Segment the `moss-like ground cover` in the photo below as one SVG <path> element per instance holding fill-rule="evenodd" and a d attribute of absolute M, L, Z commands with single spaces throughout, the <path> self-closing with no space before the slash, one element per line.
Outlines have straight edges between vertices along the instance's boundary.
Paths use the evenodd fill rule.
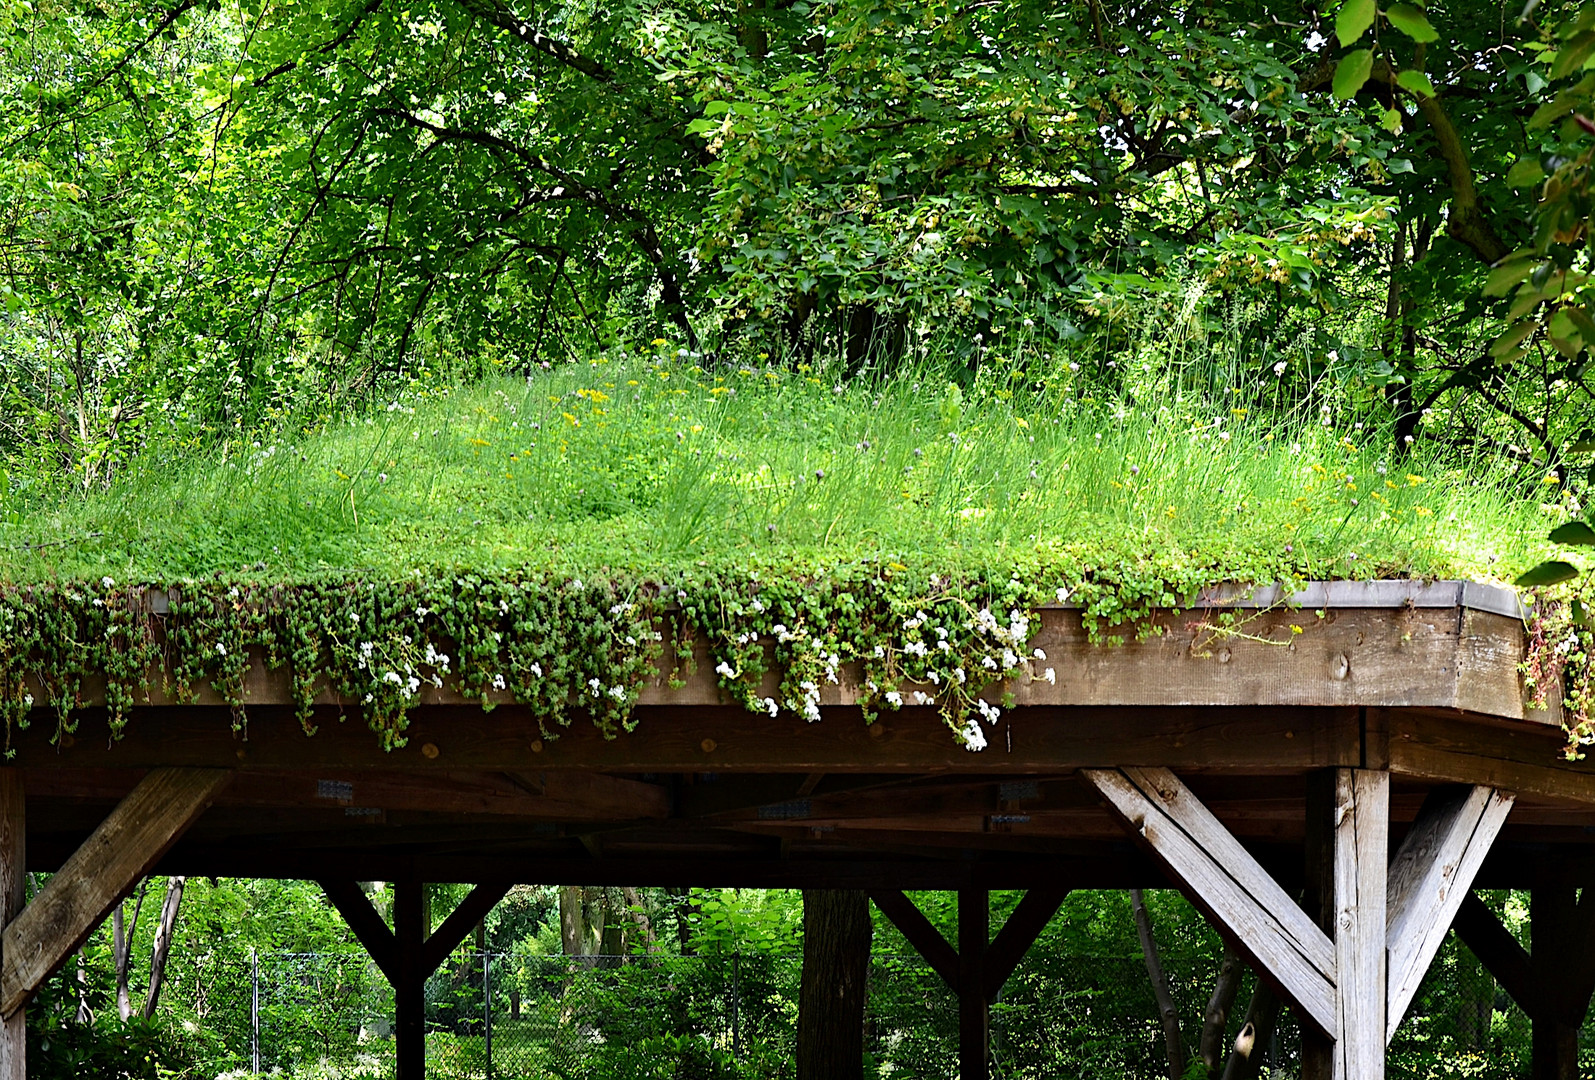
<path fill-rule="evenodd" d="M 695 634 L 708 637 L 721 687 L 750 709 L 819 719 L 819 689 L 847 662 L 861 665 L 867 713 L 933 702 L 964 744 L 977 749 L 1000 714 L 999 679 L 1055 677 L 1028 643 L 1035 608 L 1065 595 L 1085 606 L 1088 625 L 1101 634 L 1131 633 L 1153 606 L 1180 606 L 1206 584 L 1404 576 L 1502 579 L 1531 562 L 1565 503 L 1556 485 L 1424 449 L 1398 455 L 1385 438 L 1310 418 L 1262 420 L 1257 399 L 1217 411 L 1180 402 L 1132 408 L 1091 399 L 1063 368 L 1054 380 L 986 376 L 971 387 L 928 376 L 840 385 L 807 370 L 702 370 L 659 352 L 641 357 L 609 358 L 461 390 L 412 390 L 362 418 L 130 461 L 103 491 L 11 485 L 0 545 L 0 680 L 7 723 L 24 723 L 48 703 L 63 730 L 74 724 L 84 672 L 106 673 L 114 729 L 160 665 L 180 698 L 207 681 L 239 705 L 248 654 L 290 669 L 306 727 L 318 678 L 360 703 L 387 745 L 402 745 L 405 717 L 423 684 L 452 685 L 485 705 L 507 691 L 550 729 L 585 715 L 609 733 L 628 725 L 640 687 Z M 139 596 L 147 586 L 176 588 L 171 613 L 156 617 Z M 779 694 L 760 698 L 757 687 L 771 662 L 782 672 Z"/>

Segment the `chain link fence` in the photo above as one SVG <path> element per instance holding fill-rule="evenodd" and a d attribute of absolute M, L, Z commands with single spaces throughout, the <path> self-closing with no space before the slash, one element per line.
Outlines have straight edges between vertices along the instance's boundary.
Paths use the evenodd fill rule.
<path fill-rule="evenodd" d="M 792 955 L 566 957 L 459 952 L 427 982 L 428 1076 L 442 1080 L 772 1080 L 792 1075 L 801 957 Z M 227 960 L 198 955 L 173 964 L 163 1009 L 206 1047 L 210 1075 L 232 1078 L 266 1074 L 310 1080 L 376 1080 L 393 1076 L 392 991 L 364 954 L 270 954 Z M 1022 962 L 991 1009 L 994 1078 L 1090 1077 L 1106 1080 L 1141 1080 L 1168 1075 L 1164 1038 L 1141 958 L 1058 956 L 1035 951 Z M 1391 1078 L 1469 1077 L 1496 1080 L 1527 1077 L 1531 1037 L 1528 1019 L 1466 950 L 1451 944 L 1437 961 L 1390 1050 Z M 918 956 L 874 955 L 865 1041 L 872 1075 L 902 1080 L 956 1076 L 958 1015 L 955 996 Z M 1212 959 L 1166 956 L 1164 963 L 1192 1054 L 1216 970 Z M 1264 1047 L 1270 1078 L 1298 1074 L 1301 1034 L 1285 1009 Z M 1254 987 L 1248 974 L 1238 994 L 1224 1043 L 1234 1039 Z"/>

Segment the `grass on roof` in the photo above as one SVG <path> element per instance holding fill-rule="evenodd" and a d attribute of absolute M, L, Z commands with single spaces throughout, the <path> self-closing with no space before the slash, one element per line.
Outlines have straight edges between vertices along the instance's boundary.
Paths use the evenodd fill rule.
<path fill-rule="evenodd" d="M 1039 390 L 1029 381 L 988 378 L 968 389 L 929 374 L 840 386 L 809 371 L 694 368 L 660 355 L 608 358 L 461 389 L 412 392 L 364 417 L 270 438 L 149 453 L 125 466 L 106 489 L 11 481 L 0 518 L 0 578 L 16 581 L 103 576 L 156 582 L 212 574 L 291 580 L 344 571 L 398 576 L 418 569 L 666 572 L 681 565 L 814 567 L 876 557 L 943 569 L 1048 564 L 1082 574 L 1129 563 L 1179 578 L 1361 578 L 1405 576 L 1507 579 L 1536 560 L 1561 490 L 1491 461 L 1450 457 L 1419 442 L 1409 456 L 1396 456 L 1386 435 L 1326 425 L 1317 413 L 1291 422 L 1260 418 L 1256 409 L 1166 403 L 1127 408 L 1090 400 L 1067 375 Z"/>

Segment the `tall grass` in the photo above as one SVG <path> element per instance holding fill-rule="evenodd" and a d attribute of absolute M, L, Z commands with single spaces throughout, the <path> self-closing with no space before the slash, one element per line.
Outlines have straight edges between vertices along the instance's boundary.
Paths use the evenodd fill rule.
<path fill-rule="evenodd" d="M 1422 448 L 1403 458 L 1379 434 L 1327 425 L 1325 413 L 1271 409 L 1254 394 L 1182 391 L 1132 405 L 1060 359 L 1047 371 L 994 361 L 976 379 L 927 366 L 894 377 L 839 384 L 825 371 L 758 369 L 700 370 L 662 348 L 459 389 L 411 392 L 370 415 L 296 434 L 140 459 L 108 490 L 24 494 L 12 486 L 0 531 L 0 576 L 23 580 L 59 574 L 161 579 L 217 572 L 289 577 L 337 569 L 403 573 L 417 568 L 598 567 L 661 570 L 691 562 L 807 563 L 869 556 L 946 563 L 1064 560 L 1085 567 L 1115 559 L 1210 567 L 1220 577 L 1261 563 L 1319 577 L 1509 575 L 1534 559 L 1560 490 L 1512 474 L 1503 462 L 1450 457 Z"/>

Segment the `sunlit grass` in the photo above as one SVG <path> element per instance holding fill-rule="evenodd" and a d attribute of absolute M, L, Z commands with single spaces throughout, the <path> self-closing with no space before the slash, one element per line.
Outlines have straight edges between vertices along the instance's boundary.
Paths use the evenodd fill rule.
<path fill-rule="evenodd" d="M 1306 577 L 1441 576 L 1507 578 L 1535 559 L 1561 491 L 1487 461 L 1447 459 L 1423 448 L 1397 456 L 1384 438 L 1312 421 L 1272 427 L 1246 411 L 1174 405 L 1115 408 L 1080 400 L 1074 387 L 991 382 L 964 389 L 931 374 L 840 387 L 814 373 L 745 368 L 707 371 L 653 357 L 595 361 L 451 392 L 411 395 L 352 423 L 134 462 L 108 490 L 85 493 L 12 483 L 0 532 L 0 574 L 15 580 L 84 575 L 159 580 L 218 572 L 284 578 L 329 571 L 589 567 L 659 572 L 695 562 L 809 565 L 870 556 L 949 565 L 1058 562 L 1083 570 L 1123 562 L 1207 568 L 1217 577 L 1286 570 Z"/>

